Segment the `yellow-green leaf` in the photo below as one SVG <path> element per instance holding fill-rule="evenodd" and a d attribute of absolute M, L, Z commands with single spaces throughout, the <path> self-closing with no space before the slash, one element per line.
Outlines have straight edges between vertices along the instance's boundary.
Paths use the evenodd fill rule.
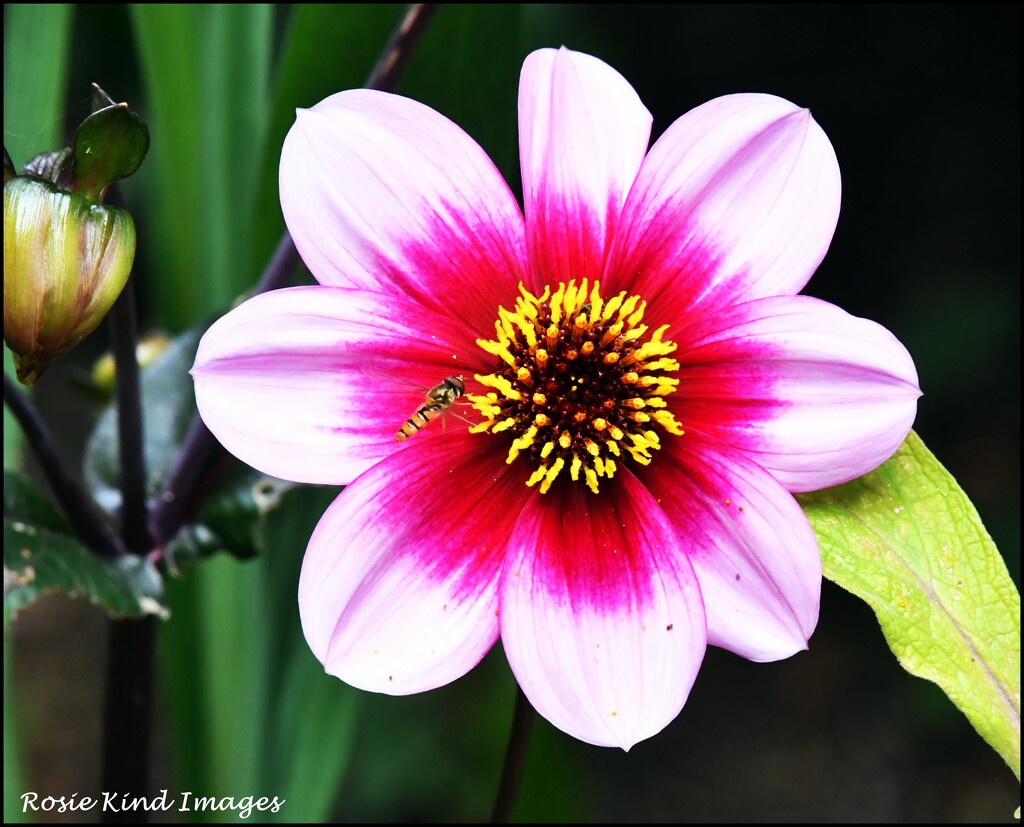
<path fill-rule="evenodd" d="M 895 455 L 872 473 L 840 486 L 798 497 L 818 537 L 826 577 L 867 602 L 875 612 L 891 649 L 907 671 L 937 683 L 1020 778 L 1020 597 L 995 546 L 969 499 L 913 431 Z"/>

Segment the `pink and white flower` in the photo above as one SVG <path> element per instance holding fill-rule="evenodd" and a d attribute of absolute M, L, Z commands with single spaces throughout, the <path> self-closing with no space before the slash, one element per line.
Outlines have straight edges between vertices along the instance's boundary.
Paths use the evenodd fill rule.
<path fill-rule="evenodd" d="M 791 493 L 838 484 L 871 470 L 895 452 L 913 423 L 919 391 L 913 360 L 889 331 L 819 300 L 798 295 L 827 252 L 840 209 L 840 175 L 832 145 L 808 112 L 769 94 L 740 94 L 714 99 L 678 119 L 648 151 L 651 117 L 625 79 L 598 59 L 563 49 L 533 52 L 523 66 L 518 100 L 524 212 L 482 149 L 452 122 L 415 100 L 366 90 L 343 91 L 299 113 L 281 154 L 281 200 L 288 228 L 319 285 L 258 295 L 223 317 L 203 338 L 193 371 L 201 416 L 229 451 L 263 472 L 296 481 L 348 485 L 322 518 L 308 546 L 298 589 L 306 640 L 329 673 L 366 690 L 405 695 L 443 685 L 470 670 L 500 637 L 515 676 L 535 708 L 559 728 L 589 743 L 627 747 L 663 729 L 682 709 L 709 642 L 759 662 L 783 658 L 803 649 L 817 622 L 821 569 L 815 537 Z M 468 401 L 400 443 L 395 432 L 424 401 L 423 392 L 449 376 L 464 377 Z"/>

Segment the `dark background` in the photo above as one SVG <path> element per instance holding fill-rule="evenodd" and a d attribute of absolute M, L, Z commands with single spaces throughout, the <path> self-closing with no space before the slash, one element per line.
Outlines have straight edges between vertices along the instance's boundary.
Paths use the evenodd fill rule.
<path fill-rule="evenodd" d="M 805 291 L 887 326 L 913 353 L 924 392 L 915 429 L 970 495 L 1019 584 L 1020 6 L 1008 4 L 961 6 L 538 6 L 528 9 L 523 56 L 534 47 L 564 45 L 600 56 L 629 79 L 653 114 L 655 139 L 678 115 L 714 96 L 743 91 L 771 92 L 810 108 L 835 146 L 843 176 L 843 208 L 830 252 Z M 538 720 L 517 816 L 523 819 L 622 821 L 1009 821 L 1020 792 L 1012 773 L 935 686 L 905 674 L 887 648 L 869 608 L 825 582 L 820 623 L 807 652 L 778 664 L 754 664 L 711 648 L 685 709 L 663 733 L 625 753 L 583 746 Z M 434 820 L 481 818 L 492 789 L 452 785 L 450 773 L 479 762 L 497 767 L 503 747 L 474 739 L 473 720 L 511 712 L 512 689 L 500 648 L 479 668 L 452 686 L 413 698 L 367 697 L 358 753 L 337 805 L 340 820 Z M 62 744 L 95 736 L 87 677 L 62 697 L 53 680 L 90 646 L 75 636 L 103 623 L 90 608 L 68 603 L 58 623 L 29 612 L 19 622 L 18 680 L 75 713 L 79 732 L 64 730 Z M 70 74 L 92 78 L 97 65 L 118 81 L 119 98 L 130 98 L 137 75 L 130 47 L 112 51 L 100 44 L 130 32 L 123 11 L 111 7 L 76 16 L 82 31 Z M 65 748 L 55 760 L 51 729 L 30 720 L 24 729 L 40 734 L 30 751 L 35 772 L 82 772 Z M 74 650 L 45 659 L 35 634 L 47 629 Z M 53 412 L 66 405 L 56 382 L 39 392 Z"/>

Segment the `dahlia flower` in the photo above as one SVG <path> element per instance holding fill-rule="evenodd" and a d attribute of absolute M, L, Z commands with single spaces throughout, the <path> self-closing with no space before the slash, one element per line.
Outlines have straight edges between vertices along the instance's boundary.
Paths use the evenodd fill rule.
<path fill-rule="evenodd" d="M 346 485 L 309 540 L 299 586 L 299 609 L 307 642 L 329 673 L 365 690 L 404 695 L 444 685 L 470 670 L 500 637 L 511 668 L 533 706 L 553 724 L 582 741 L 625 748 L 660 731 L 681 711 L 709 642 L 758 662 L 784 658 L 804 649 L 817 621 L 822 570 L 815 538 L 792 494 L 845 482 L 876 467 L 896 450 L 912 425 L 919 393 L 913 361 L 885 328 L 799 294 L 827 251 L 839 213 L 840 175 L 832 145 L 808 112 L 772 95 L 740 94 L 714 99 L 678 119 L 648 151 L 651 117 L 626 79 L 594 56 L 545 48 L 526 58 L 518 92 L 523 211 L 485 152 L 453 122 L 412 99 L 366 90 L 343 91 L 298 114 L 281 152 L 281 201 L 289 231 L 319 285 L 271 292 L 249 300 L 214 324 L 200 345 L 193 372 L 200 414 L 228 450 L 265 473 L 302 482 Z"/>

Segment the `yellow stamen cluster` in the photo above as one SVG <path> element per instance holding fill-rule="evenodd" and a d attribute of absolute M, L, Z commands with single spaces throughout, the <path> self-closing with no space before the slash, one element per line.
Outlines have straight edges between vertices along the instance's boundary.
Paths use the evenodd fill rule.
<path fill-rule="evenodd" d="M 583 279 L 578 286 L 574 279 L 536 297 L 522 286 L 513 311 L 500 307 L 495 340 L 476 340 L 479 346 L 499 360 L 494 373 L 474 377 L 493 392 L 467 397 L 485 419 L 470 429 L 475 432 L 509 433 L 512 437 L 506 462 L 511 463 L 522 455 L 538 466 L 526 483 L 546 493 L 564 469 L 573 481 L 581 480 L 596 494 L 600 477 L 613 478 L 619 462 L 627 457 L 646 466 L 661 443 L 661 432 L 681 436 L 682 428 L 668 409 L 665 397 L 674 392 L 680 381 L 670 375 L 679 370 L 679 362 L 669 357 L 677 345 L 663 338 L 667 324 L 651 332 L 642 321 L 647 303 L 622 292 L 605 302 L 600 295 L 599 283 Z"/>

